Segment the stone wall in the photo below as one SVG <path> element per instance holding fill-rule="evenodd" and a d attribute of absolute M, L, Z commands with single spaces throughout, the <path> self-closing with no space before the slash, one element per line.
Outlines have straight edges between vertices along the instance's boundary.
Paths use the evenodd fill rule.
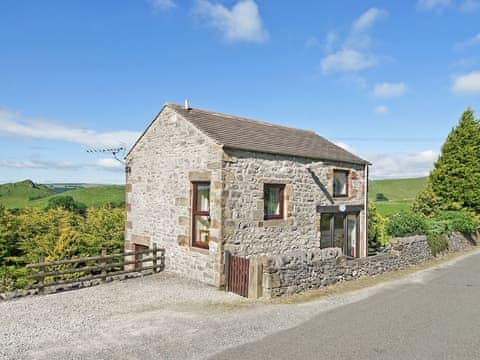
<path fill-rule="evenodd" d="M 382 273 L 406 268 L 413 265 L 423 263 L 433 258 L 425 236 L 412 237 L 392 239 L 389 247 L 382 253 L 374 256 L 349 260 L 343 256 L 340 249 L 319 249 L 307 252 L 300 251 L 274 257 L 263 257 L 256 260 L 263 266 L 262 292 L 264 297 L 273 297 L 298 293 L 343 281 L 347 281 L 364 276 L 370 276 Z M 468 249 L 471 245 L 468 240 L 459 233 L 448 236 L 449 252 L 458 251 Z"/>
<path fill-rule="evenodd" d="M 135 244 L 150 246 L 154 241 L 159 247 L 165 248 L 166 269 L 216 286 L 220 285 L 223 272 L 220 264 L 222 255 L 221 244 L 221 211 L 222 177 L 221 172 L 223 151 L 220 146 L 200 132 L 196 128 L 167 106 L 157 117 L 126 159 L 127 172 L 126 187 L 126 239 L 125 246 L 127 250 L 133 250 Z M 210 204 L 211 211 L 210 250 L 191 247 L 191 181 L 211 181 Z"/>
<path fill-rule="evenodd" d="M 320 248 L 319 219 L 315 205 L 329 205 L 352 204 L 360 205 L 364 203 L 364 166 L 334 162 L 314 161 L 310 159 L 235 150 L 227 150 L 224 163 L 223 236 L 225 248 L 235 255 L 250 257 L 262 255 L 273 255 L 297 251 L 308 251 Z M 264 208 L 263 189 L 265 183 L 276 183 L 285 184 L 285 218 L 280 220 L 264 220 Z M 349 169 L 349 196 L 345 198 L 333 198 L 333 169 Z M 360 215 L 360 234 L 363 234 L 363 221 L 364 211 Z M 361 248 L 365 249 L 365 239 L 363 239 Z"/>

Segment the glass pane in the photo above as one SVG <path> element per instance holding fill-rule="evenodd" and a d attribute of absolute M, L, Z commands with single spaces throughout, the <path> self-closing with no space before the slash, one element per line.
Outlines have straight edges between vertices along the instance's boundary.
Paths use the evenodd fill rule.
<path fill-rule="evenodd" d="M 266 216 L 275 215 L 280 215 L 280 195 L 281 189 L 280 187 L 276 187 L 266 186 L 264 192 L 264 213 Z"/>
<path fill-rule="evenodd" d="M 331 215 L 324 214 L 321 216 L 320 227 L 320 247 L 323 248 L 327 248 L 331 247 L 331 231 L 330 227 Z"/>
<path fill-rule="evenodd" d="M 338 196 L 347 195 L 347 173 L 342 171 L 336 171 L 338 172 L 334 172 L 334 195 Z"/>
<path fill-rule="evenodd" d="M 356 215 L 348 215 L 347 218 L 347 249 L 346 254 L 347 256 L 356 257 L 357 253 L 356 253 L 357 231 L 357 219 Z"/>
<path fill-rule="evenodd" d="M 334 222 L 334 246 L 339 248 L 344 249 L 345 239 L 344 217 L 343 215 L 335 215 Z"/>
<path fill-rule="evenodd" d="M 208 216 L 197 216 L 199 215 L 195 216 L 195 242 L 201 244 L 205 244 L 203 245 L 208 246 L 209 230 L 210 225 L 210 221 Z"/>
<path fill-rule="evenodd" d="M 208 184 L 197 184 L 197 211 L 209 211 L 209 205 L 210 207 L 209 198 L 210 185 Z"/>

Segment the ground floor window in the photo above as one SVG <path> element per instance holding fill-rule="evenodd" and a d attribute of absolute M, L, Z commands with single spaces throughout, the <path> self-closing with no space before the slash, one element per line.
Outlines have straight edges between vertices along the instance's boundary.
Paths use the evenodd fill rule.
<path fill-rule="evenodd" d="M 338 213 L 335 214 L 321 213 L 320 230 L 320 248 L 329 248 L 334 247 L 341 248 L 346 256 L 353 257 L 358 257 L 359 241 L 358 224 L 359 218 L 357 213 L 348 214 Z"/>

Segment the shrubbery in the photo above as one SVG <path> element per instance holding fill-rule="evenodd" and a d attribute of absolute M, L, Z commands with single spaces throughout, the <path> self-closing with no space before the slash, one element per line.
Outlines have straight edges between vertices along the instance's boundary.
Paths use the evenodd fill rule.
<path fill-rule="evenodd" d="M 67 201 L 47 210 L 27 208 L 14 212 L 0 207 L 0 291 L 23 287 L 27 282 L 25 264 L 37 262 L 40 256 L 45 256 L 45 261 L 53 261 L 67 258 L 100 255 L 102 249 L 106 249 L 109 253 L 122 251 L 124 244 L 124 209 L 114 208 L 89 208 L 83 211 L 77 207 L 69 209 L 71 202 Z"/>
<path fill-rule="evenodd" d="M 384 246 L 388 243 L 388 238 L 386 232 L 386 227 L 387 219 L 380 214 L 375 206 L 372 202 L 368 202 L 368 247 L 374 249 Z"/>
<path fill-rule="evenodd" d="M 465 210 L 461 210 L 457 211 L 444 211 L 439 213 L 434 217 L 434 221 L 445 224 L 445 232 L 451 233 L 456 231 L 460 232 L 464 234 L 471 234 L 476 233 L 479 229 L 480 225 L 478 219 L 472 213 Z"/>
<path fill-rule="evenodd" d="M 433 256 L 435 256 L 440 253 L 447 250 L 448 248 L 448 241 L 445 235 L 446 234 L 441 234 L 433 233 L 427 235 L 427 242 L 432 252 Z"/>
<path fill-rule="evenodd" d="M 411 213 L 397 213 L 389 218 L 386 228 L 387 234 L 393 237 L 403 237 L 417 235 L 422 235 L 427 234 L 428 230 L 428 226 L 427 219 L 423 215 Z"/>

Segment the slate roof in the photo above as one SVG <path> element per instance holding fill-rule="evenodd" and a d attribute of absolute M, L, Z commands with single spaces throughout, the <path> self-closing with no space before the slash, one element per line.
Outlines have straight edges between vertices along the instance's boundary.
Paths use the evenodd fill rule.
<path fill-rule="evenodd" d="M 257 152 L 285 155 L 358 164 L 369 164 L 369 162 L 349 152 L 311 131 L 286 127 L 235 116 L 192 108 L 187 110 L 182 105 L 167 103 L 166 105 L 174 110 L 201 131 L 226 148 L 236 149 Z"/>

